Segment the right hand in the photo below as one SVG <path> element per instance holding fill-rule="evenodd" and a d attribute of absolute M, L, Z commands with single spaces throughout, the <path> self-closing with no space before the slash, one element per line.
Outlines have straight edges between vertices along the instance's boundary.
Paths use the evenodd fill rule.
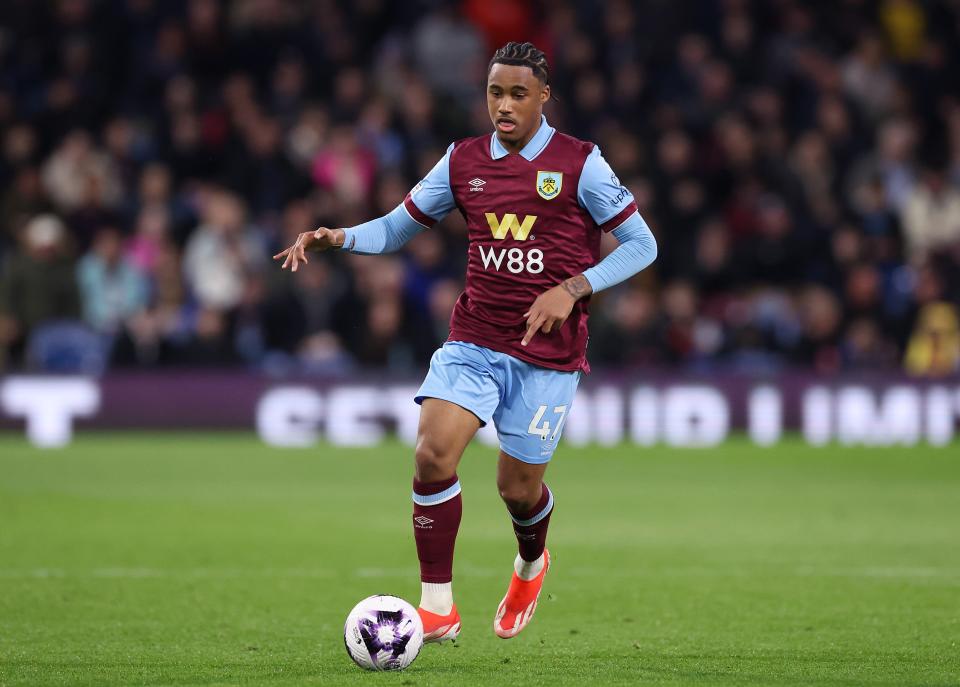
<path fill-rule="evenodd" d="M 320 252 L 336 248 L 342 247 L 346 235 L 342 229 L 330 229 L 322 226 L 314 231 L 304 232 L 299 235 L 293 245 L 273 257 L 274 260 L 284 259 L 281 269 L 285 269 L 289 266 L 292 272 L 296 272 L 300 263 L 309 264 L 305 252 Z"/>

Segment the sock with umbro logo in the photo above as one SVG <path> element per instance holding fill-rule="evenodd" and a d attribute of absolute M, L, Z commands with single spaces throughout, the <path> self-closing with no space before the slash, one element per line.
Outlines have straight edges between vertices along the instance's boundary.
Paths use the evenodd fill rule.
<path fill-rule="evenodd" d="M 535 576 L 542 567 L 542 559 L 545 547 L 547 532 L 554 505 L 553 495 L 547 485 L 543 483 L 541 496 L 537 504 L 528 512 L 519 514 L 511 513 L 515 533 L 518 542 L 519 554 L 516 566 L 519 575 L 524 579 L 531 579 L 530 575 Z"/>
<path fill-rule="evenodd" d="M 436 482 L 423 482 L 413 479 L 413 524 L 415 541 L 420 564 L 422 587 L 421 609 L 444 615 L 452 609 L 452 568 L 455 542 L 462 514 L 461 487 L 458 479 L 456 475 L 448 479 Z"/>

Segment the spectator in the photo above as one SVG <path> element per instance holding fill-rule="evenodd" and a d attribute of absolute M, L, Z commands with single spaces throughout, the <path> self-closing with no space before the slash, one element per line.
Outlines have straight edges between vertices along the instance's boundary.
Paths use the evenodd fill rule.
<path fill-rule="evenodd" d="M 141 313 L 148 305 L 148 286 L 146 278 L 133 262 L 124 257 L 122 246 L 122 238 L 118 230 L 112 227 L 105 227 L 96 234 L 91 250 L 79 262 L 77 272 L 84 318 L 89 326 L 96 331 L 108 335 L 115 335 L 129 319 Z"/>
<path fill-rule="evenodd" d="M 123 188 L 111 157 L 96 149 L 89 133 L 78 129 L 68 135 L 47 161 L 43 170 L 43 180 L 46 191 L 61 212 L 70 212 L 80 209 L 90 198 L 91 189 L 96 189 L 98 201 L 109 207 L 115 207 L 121 201 Z"/>
<path fill-rule="evenodd" d="M 883 369 L 892 367 L 896 360 L 896 351 L 894 345 L 882 336 L 881 331 L 874 319 L 862 318 L 852 322 L 845 333 L 841 348 L 843 359 L 843 365 L 848 369 Z"/>
<path fill-rule="evenodd" d="M 948 185 L 944 169 L 939 163 L 931 163 L 924 170 L 920 182 L 908 196 L 902 214 L 902 220 L 910 258 L 914 261 L 922 261 L 937 251 L 960 247 L 960 191 Z"/>
<path fill-rule="evenodd" d="M 34 330 L 46 322 L 77 319 L 81 313 L 73 259 L 70 254 L 69 241 L 63 222 L 54 215 L 40 215 L 30 221 L 23 234 L 21 250 L 9 257 L 0 276 L 0 350 L 15 362 L 22 356 L 25 343 Z"/>
<path fill-rule="evenodd" d="M 802 336 L 794 352 L 794 361 L 809 366 L 821 373 L 832 373 L 837 371 L 841 366 L 840 352 L 838 348 L 842 318 L 840 303 L 835 295 L 823 287 L 811 286 L 801 296 L 800 305 L 802 328 Z"/>
<path fill-rule="evenodd" d="M 845 90 L 860 106 L 865 115 L 873 121 L 878 121 L 885 115 L 890 114 L 896 83 L 893 71 L 890 64 L 885 59 L 882 37 L 873 32 L 866 32 L 860 37 L 856 50 L 844 61 L 842 78 Z"/>
<path fill-rule="evenodd" d="M 226 311 L 238 306 L 243 295 L 245 280 L 263 264 L 265 247 L 257 240 L 253 230 L 245 225 L 245 211 L 239 199 L 231 193 L 217 189 L 207 191 L 202 210 L 202 224 L 193 233 L 185 249 L 183 270 L 186 282 L 200 305 L 211 310 Z M 219 328 L 210 316 L 204 321 L 210 324 L 209 330 L 213 331 Z"/>
<path fill-rule="evenodd" d="M 0 251 L 7 244 L 14 244 L 24 227 L 34 216 L 51 212 L 53 208 L 43 189 L 39 172 L 36 167 L 29 165 L 21 168 L 16 172 L 13 180 L 0 199 L 0 217 L 3 229 L 0 233 Z"/>
<path fill-rule="evenodd" d="M 613 303 L 604 310 L 593 326 L 594 334 L 591 340 L 590 353 L 612 364 L 636 366 L 643 365 L 653 365 L 661 362 L 665 356 L 660 344 L 663 322 L 658 312 L 657 301 L 653 294 L 635 287 L 612 294 Z"/>
<path fill-rule="evenodd" d="M 464 20 L 458 11 L 450 6 L 426 15 L 415 29 L 413 42 L 418 68 L 425 76 L 430 86 L 467 104 L 476 96 L 475 85 L 482 80 L 490 50 L 495 50 L 502 42 L 495 43 L 496 47 L 485 45 L 476 28 Z M 476 8 L 475 13 L 481 12 L 480 8 Z"/>
<path fill-rule="evenodd" d="M 313 179 L 321 188 L 329 190 L 348 205 L 358 205 L 368 199 L 372 192 L 376 169 L 375 159 L 369 152 L 359 147 L 353 130 L 345 126 L 340 126 L 331 131 L 330 142 L 319 151 L 313 162 Z"/>
<path fill-rule="evenodd" d="M 933 377 L 941 377 L 960 371 L 960 317 L 954 304 L 939 302 L 926 305 L 921 312 L 917 326 L 909 342 L 904 363 L 908 372 L 915 375 Z"/>

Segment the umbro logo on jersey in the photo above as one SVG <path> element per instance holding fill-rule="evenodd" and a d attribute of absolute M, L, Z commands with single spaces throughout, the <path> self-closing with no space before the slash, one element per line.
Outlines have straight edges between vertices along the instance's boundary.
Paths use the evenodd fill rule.
<path fill-rule="evenodd" d="M 473 192 L 484 191 L 483 187 L 486 183 L 486 181 L 482 179 L 478 178 L 474 178 L 467 183 L 472 187 L 469 191 Z"/>
<path fill-rule="evenodd" d="M 415 518 L 414 517 L 414 521 L 421 527 L 425 527 L 425 526 L 434 522 L 434 520 L 422 515 Z"/>

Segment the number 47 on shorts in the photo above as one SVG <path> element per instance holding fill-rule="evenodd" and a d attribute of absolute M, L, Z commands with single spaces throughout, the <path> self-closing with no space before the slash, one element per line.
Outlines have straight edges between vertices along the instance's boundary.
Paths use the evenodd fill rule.
<path fill-rule="evenodd" d="M 528 430 L 529 434 L 539 435 L 542 440 L 547 440 L 549 434 L 549 440 L 552 441 L 558 437 L 563 425 L 567 412 L 568 405 L 554 406 L 553 413 L 558 416 L 551 436 L 550 433 L 551 426 L 549 421 L 543 418 L 548 409 L 548 405 L 541 405 L 531 420 Z"/>

